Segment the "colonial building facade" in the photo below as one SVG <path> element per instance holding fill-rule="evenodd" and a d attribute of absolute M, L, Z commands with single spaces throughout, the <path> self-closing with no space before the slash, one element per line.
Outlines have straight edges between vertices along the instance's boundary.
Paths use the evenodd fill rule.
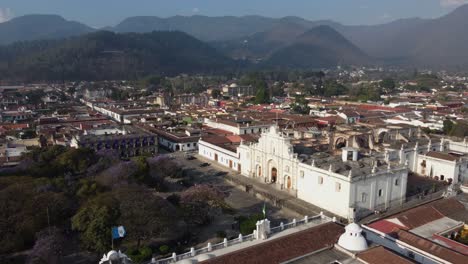
<path fill-rule="evenodd" d="M 226 148 L 211 139 L 201 140 L 199 154 L 234 170 L 247 177 L 253 178 L 282 190 L 286 191 L 307 202 L 325 209 L 344 218 L 352 219 L 373 211 L 388 208 L 391 204 L 403 202 L 405 198 L 408 172 L 407 166 L 387 163 L 367 157 L 360 158 L 359 150 L 355 148 L 343 148 L 341 156 L 332 155 L 322 152 L 317 152 L 312 155 L 307 155 L 296 153 L 291 137 L 283 133 L 277 126 L 272 126 L 267 131 L 262 133 L 258 141 L 242 141 L 240 145 L 235 148 L 231 146 Z"/>

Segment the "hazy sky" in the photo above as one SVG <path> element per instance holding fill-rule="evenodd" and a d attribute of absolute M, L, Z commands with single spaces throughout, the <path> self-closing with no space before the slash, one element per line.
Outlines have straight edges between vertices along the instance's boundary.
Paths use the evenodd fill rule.
<path fill-rule="evenodd" d="M 401 18 L 416 17 L 437 17 L 445 14 L 464 3 L 468 3 L 468 0 L 0 0 L 0 21 L 4 21 L 16 16 L 28 14 L 58 14 L 70 20 L 75 20 L 96 27 L 101 27 L 116 24 L 126 17 L 141 15 L 151 15 L 165 17 L 176 15 L 201 15 L 214 16 L 233 15 L 237 16 L 253 14 L 274 17 L 280 17 L 292 15 L 314 20 L 319 19 L 331 19 L 346 24 L 374 24 L 386 22 Z"/>

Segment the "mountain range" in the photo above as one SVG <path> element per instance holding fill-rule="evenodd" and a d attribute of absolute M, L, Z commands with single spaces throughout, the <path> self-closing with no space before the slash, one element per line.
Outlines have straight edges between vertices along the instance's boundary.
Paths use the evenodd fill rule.
<path fill-rule="evenodd" d="M 444 16 L 433 19 L 421 19 L 417 18 L 403 19 L 386 24 L 363 26 L 349 26 L 327 20 L 311 21 L 296 17 L 272 18 L 257 16 L 232 17 L 178 16 L 163 18 L 149 16 L 131 17 L 112 27 L 106 27 L 105 30 L 121 33 L 146 33 L 154 31 L 181 31 L 209 44 L 223 54 L 235 59 L 245 59 L 266 67 L 305 67 L 312 68 L 337 64 L 382 64 L 411 67 L 448 68 L 466 68 L 468 64 L 468 35 L 465 30 L 468 26 L 468 5 L 464 5 Z M 80 23 L 66 20 L 56 15 L 29 15 L 16 18 L 0 24 L 0 44 L 9 44 L 19 41 L 66 38 L 86 34 L 97 30 Z"/>
<path fill-rule="evenodd" d="M 235 62 L 207 44 L 198 40 L 187 34 L 179 31 L 142 33 L 131 33 L 119 34 L 107 31 L 99 31 L 80 36 L 57 40 L 41 40 L 17 43 L 0 47 L 0 79 L 22 81 L 50 81 L 73 80 L 119 80 L 138 79 L 152 74 L 171 75 L 183 73 L 211 73 L 224 72 L 236 66 Z"/>

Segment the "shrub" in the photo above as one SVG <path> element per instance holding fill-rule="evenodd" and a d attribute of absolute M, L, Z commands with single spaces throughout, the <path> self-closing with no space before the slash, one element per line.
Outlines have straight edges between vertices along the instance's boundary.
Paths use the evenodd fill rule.
<path fill-rule="evenodd" d="M 219 238 L 226 238 L 227 236 L 226 232 L 222 230 L 216 232 L 216 236 Z"/>
<path fill-rule="evenodd" d="M 128 251 L 128 255 L 131 259 L 133 263 L 141 263 L 150 260 L 152 256 L 152 249 L 146 246 L 145 246 L 138 249 L 131 249 Z"/>
<path fill-rule="evenodd" d="M 164 255 L 168 253 L 170 249 L 169 246 L 165 245 L 163 245 L 159 247 L 159 251 L 161 255 Z"/>
<path fill-rule="evenodd" d="M 240 231 L 242 235 L 248 235 L 252 233 L 256 228 L 256 224 L 258 220 L 259 221 L 263 219 L 263 216 L 260 214 L 254 214 L 256 215 L 252 215 L 248 218 L 239 218 L 240 226 Z"/>

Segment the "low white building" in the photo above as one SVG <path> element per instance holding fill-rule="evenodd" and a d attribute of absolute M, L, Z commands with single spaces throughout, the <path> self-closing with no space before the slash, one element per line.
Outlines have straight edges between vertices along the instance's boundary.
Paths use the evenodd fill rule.
<path fill-rule="evenodd" d="M 253 121 L 249 119 L 239 118 L 236 117 L 235 119 L 206 119 L 205 124 L 210 127 L 223 130 L 228 131 L 236 135 L 254 134 L 264 132 L 269 128 L 271 124 L 262 123 Z"/>
<path fill-rule="evenodd" d="M 241 172 L 242 167 L 239 159 L 240 155 L 237 147 L 240 142 L 242 138 L 238 136 L 228 136 L 224 137 L 218 136 L 213 137 L 205 138 L 200 139 L 199 143 L 199 147 L 198 154 L 221 165 L 229 168 L 236 171 Z"/>
<path fill-rule="evenodd" d="M 423 155 L 418 155 L 418 159 L 419 161 L 417 165 L 418 167 L 417 171 L 421 175 L 433 178 L 437 180 L 446 181 L 450 183 L 457 183 L 463 181 L 463 179 L 467 178 L 468 168 L 468 160 L 457 156 L 453 152 L 452 154 L 441 152 L 431 151 Z"/>

